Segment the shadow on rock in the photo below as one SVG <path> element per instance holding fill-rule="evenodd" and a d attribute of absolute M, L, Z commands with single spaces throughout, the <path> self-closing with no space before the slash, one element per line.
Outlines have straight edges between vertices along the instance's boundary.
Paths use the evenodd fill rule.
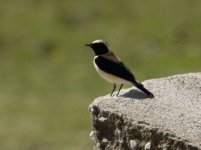
<path fill-rule="evenodd" d="M 127 92 L 120 96 L 123 97 L 128 98 L 141 99 L 141 100 L 144 99 L 149 98 L 146 94 L 140 91 L 138 91 L 134 89 L 131 90 Z"/>

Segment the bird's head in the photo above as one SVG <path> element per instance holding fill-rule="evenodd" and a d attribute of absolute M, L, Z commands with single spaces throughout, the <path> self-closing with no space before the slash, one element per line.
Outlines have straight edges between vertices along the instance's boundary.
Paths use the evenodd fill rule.
<path fill-rule="evenodd" d="M 85 45 L 88 46 L 92 48 L 96 56 L 97 55 L 102 55 L 108 53 L 110 50 L 109 45 L 107 44 L 108 43 L 102 40 L 96 40 L 92 42 L 93 43 L 87 44 Z"/>

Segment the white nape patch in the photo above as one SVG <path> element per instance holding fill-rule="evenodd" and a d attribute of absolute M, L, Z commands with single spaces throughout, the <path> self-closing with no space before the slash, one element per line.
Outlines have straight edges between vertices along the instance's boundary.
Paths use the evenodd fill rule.
<path fill-rule="evenodd" d="M 92 44 L 97 43 L 105 43 L 105 41 L 100 39 L 93 41 Z"/>

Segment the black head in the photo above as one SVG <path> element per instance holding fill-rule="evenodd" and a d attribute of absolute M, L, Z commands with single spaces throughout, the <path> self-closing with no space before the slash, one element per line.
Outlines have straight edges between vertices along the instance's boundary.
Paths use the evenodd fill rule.
<path fill-rule="evenodd" d="M 86 44 L 86 46 L 88 46 L 92 48 L 96 56 L 97 55 L 101 55 L 105 54 L 109 52 L 109 47 L 107 43 L 105 41 L 101 40 L 96 40 L 94 41 L 90 44 Z"/>

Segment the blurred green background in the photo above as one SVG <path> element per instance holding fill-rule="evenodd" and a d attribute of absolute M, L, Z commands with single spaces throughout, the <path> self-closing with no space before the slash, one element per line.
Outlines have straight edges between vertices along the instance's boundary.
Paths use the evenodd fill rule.
<path fill-rule="evenodd" d="M 162 1 L 158 0 L 133 0 L 123 1 L 119 0 L 113 1 L 101 0 L 103 1 L 78 0 L 0 0 L 0 150 L 92 150 L 92 143 L 89 138 L 91 127 L 90 115 L 88 111 L 88 106 L 96 97 L 107 94 L 111 91 L 112 86 L 100 78 L 95 71 L 92 64 L 93 54 L 91 50 L 83 45 L 97 39 L 104 39 L 109 43 L 112 48 L 131 69 L 140 81 L 152 78 L 163 77 L 180 73 L 200 71 L 201 57 L 201 1 L 197 0 L 185 0 L 181 1 L 167 0 Z"/>

